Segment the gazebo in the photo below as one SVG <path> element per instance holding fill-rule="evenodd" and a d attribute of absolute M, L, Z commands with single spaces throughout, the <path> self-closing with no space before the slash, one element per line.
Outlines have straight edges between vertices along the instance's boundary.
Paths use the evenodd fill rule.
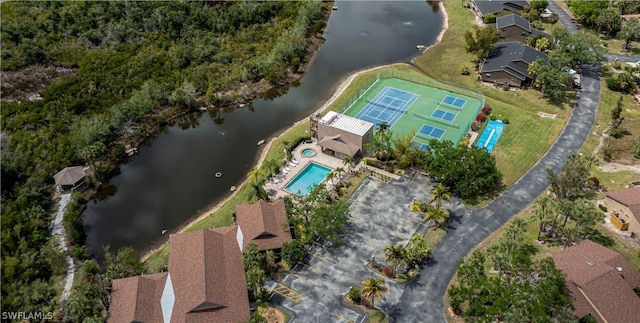
<path fill-rule="evenodd" d="M 60 192 L 65 192 L 81 190 L 85 188 L 86 184 L 85 177 L 86 179 L 86 174 L 82 166 L 73 166 L 71 167 L 67 167 L 62 170 L 53 176 L 54 178 L 56 186 Z"/>

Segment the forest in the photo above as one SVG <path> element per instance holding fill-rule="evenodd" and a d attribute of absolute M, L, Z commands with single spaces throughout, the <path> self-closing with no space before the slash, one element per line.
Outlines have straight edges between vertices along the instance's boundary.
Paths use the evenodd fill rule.
<path fill-rule="evenodd" d="M 2 22 L 1 36 L 2 42 L 0 67 L 4 78 L 7 72 L 20 72 L 26 67 L 57 67 L 74 71 L 54 80 L 37 99 L 2 102 L 1 123 L 3 138 L 1 159 L 2 201 L 2 311 L 54 311 L 54 276 L 64 274 L 64 261 L 61 253 L 52 247 L 49 233 L 52 208 L 53 174 L 69 165 L 89 165 L 94 169 L 97 180 L 105 180 L 124 156 L 125 145 L 149 136 L 173 116 L 210 104 L 222 105 L 242 99 L 250 99 L 255 92 L 238 90 L 254 87 L 257 83 L 285 84 L 293 72 L 299 72 L 308 58 L 309 49 L 325 25 L 328 4 L 317 1 L 237 1 L 190 2 L 114 1 L 104 2 L 82 1 L 4 2 L 0 5 Z M 86 257 L 80 245 L 75 257 Z M 75 208 L 76 218 L 81 213 Z"/>

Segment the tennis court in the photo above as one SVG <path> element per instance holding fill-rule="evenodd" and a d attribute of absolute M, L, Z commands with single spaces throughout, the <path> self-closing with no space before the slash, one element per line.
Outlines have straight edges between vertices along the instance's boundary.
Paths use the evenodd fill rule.
<path fill-rule="evenodd" d="M 429 141 L 433 139 L 452 141 L 456 146 L 466 134 L 482 107 L 483 97 L 476 98 L 435 87 L 420 84 L 420 80 L 416 81 L 395 77 L 388 77 L 379 79 L 362 90 L 362 95 L 350 105 L 343 110 L 344 114 L 377 124 L 384 122 L 388 123 L 394 136 L 412 135 L 412 145 L 423 150 L 427 150 Z M 452 105 L 440 105 L 443 101 L 452 103 Z M 421 74 L 418 79 L 426 79 Z M 463 109 L 455 104 L 465 107 Z"/>
<path fill-rule="evenodd" d="M 460 108 L 463 108 L 467 101 L 464 99 L 458 98 L 453 96 L 447 95 L 446 97 L 442 99 L 441 104 L 446 105 L 452 106 Z"/>
<path fill-rule="evenodd" d="M 396 121 L 400 118 L 417 99 L 420 96 L 417 94 L 397 89 L 392 87 L 386 86 L 371 100 L 364 100 L 367 104 L 355 117 L 375 124 L 387 123 L 390 127 L 394 125 Z"/>

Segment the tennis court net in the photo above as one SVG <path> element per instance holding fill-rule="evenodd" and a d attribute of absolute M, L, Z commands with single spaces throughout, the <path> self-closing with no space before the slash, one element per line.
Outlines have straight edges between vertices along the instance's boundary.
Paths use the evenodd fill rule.
<path fill-rule="evenodd" d="M 369 104 L 379 107 L 387 109 L 401 113 L 406 114 L 407 114 L 407 109 L 401 109 L 395 108 L 387 105 L 381 104 L 383 103 L 374 102 L 370 100 L 365 100 L 366 103 Z"/>

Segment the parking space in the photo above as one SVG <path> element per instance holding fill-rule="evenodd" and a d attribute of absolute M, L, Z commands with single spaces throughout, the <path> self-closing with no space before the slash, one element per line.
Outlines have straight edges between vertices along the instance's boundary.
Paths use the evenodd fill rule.
<path fill-rule="evenodd" d="M 291 322 L 362 322 L 367 318 L 364 314 L 343 305 L 343 297 L 352 286 L 361 287 L 360 282 L 369 276 L 375 275 L 365 267 L 373 258 L 377 261 L 384 261 L 384 247 L 390 244 L 406 244 L 411 236 L 417 232 L 423 232 L 427 228 L 422 221 L 422 215 L 409 211 L 409 205 L 415 200 L 428 201 L 431 184 L 425 175 L 411 174 L 389 183 L 385 183 L 373 180 L 366 181 L 360 189 L 357 197 L 350 207 L 350 222 L 339 246 L 320 241 L 310 246 L 305 264 L 298 264 L 280 283 L 304 296 L 299 298 L 291 297 L 291 293 L 287 290 L 286 297 L 280 294 L 270 299 L 271 303 L 284 307 L 293 314 Z M 390 287 L 396 283 L 388 282 Z"/>

